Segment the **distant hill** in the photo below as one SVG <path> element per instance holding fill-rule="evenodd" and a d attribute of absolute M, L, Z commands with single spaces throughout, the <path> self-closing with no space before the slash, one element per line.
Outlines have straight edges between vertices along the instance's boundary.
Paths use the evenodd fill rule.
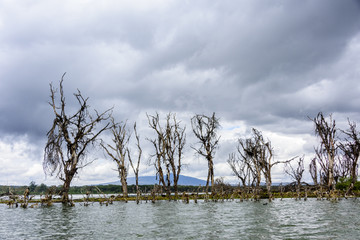
<path fill-rule="evenodd" d="M 204 186 L 206 185 L 206 181 L 197 178 L 181 175 L 180 174 L 178 182 L 178 185 L 189 186 L 200 186 L 198 185 Z M 139 185 L 151 185 L 158 184 L 159 181 L 156 178 L 156 176 L 139 176 Z M 135 185 L 135 177 L 131 177 L 127 178 L 127 184 L 130 185 Z M 120 180 L 117 181 L 100 184 L 98 185 L 121 185 Z M 173 184 L 173 176 L 171 173 L 170 179 L 171 177 L 171 181 Z"/>

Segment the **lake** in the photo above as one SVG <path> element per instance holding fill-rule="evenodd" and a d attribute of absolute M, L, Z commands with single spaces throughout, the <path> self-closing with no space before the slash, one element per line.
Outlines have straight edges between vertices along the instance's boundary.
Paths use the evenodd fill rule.
<path fill-rule="evenodd" d="M 134 202 L 116 202 L 108 206 L 100 206 L 98 202 L 86 207 L 76 203 L 76 207 L 66 207 L 61 204 L 55 204 L 50 207 L 28 208 L 29 209 L 11 208 L 4 204 L 0 204 L 0 239 L 118 239 L 343 239 L 360 239 L 360 199 L 344 199 L 337 202 L 323 201 L 312 199 L 297 201 L 293 199 L 277 199 L 269 204 L 266 199 L 259 202 L 246 201 L 212 202 L 199 201 L 195 203 L 191 200 L 189 204 L 179 202 L 159 201 L 153 204 L 143 202 L 138 205 Z"/>

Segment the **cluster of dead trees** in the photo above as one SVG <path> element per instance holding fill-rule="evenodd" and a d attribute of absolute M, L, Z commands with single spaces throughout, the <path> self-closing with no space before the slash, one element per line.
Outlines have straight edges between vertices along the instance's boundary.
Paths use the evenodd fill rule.
<path fill-rule="evenodd" d="M 338 181 L 346 178 L 351 179 L 351 184 L 347 190 L 346 195 L 350 194 L 357 180 L 358 168 L 358 161 L 360 154 L 360 133 L 356 129 L 356 122 L 351 122 L 348 118 L 348 130 L 337 129 L 335 119 L 330 115 L 327 120 L 320 111 L 315 118 L 311 119 L 314 123 L 315 127 L 315 133 L 320 140 L 319 146 L 315 148 L 315 156 L 310 163 L 309 168 L 310 173 L 315 185 L 324 186 L 330 191 L 333 192 Z"/>
<path fill-rule="evenodd" d="M 121 183 L 124 197 L 128 197 L 127 184 L 127 177 L 130 165 L 135 177 L 138 203 L 141 195 L 138 185 L 139 168 L 142 157 L 142 150 L 140 142 L 140 137 L 137 131 L 136 123 L 133 124 L 132 129 L 128 128 L 127 122 L 117 122 L 112 116 L 112 108 L 100 113 L 95 110 L 91 114 L 88 98 L 84 98 L 79 90 L 74 95 L 79 106 L 72 114 L 68 114 L 63 89 L 64 74 L 57 90 L 50 84 L 50 104 L 54 113 L 53 125 L 47 135 L 48 139 L 45 148 L 43 167 L 46 174 L 55 175 L 64 182 L 60 193 L 63 203 L 70 203 L 69 190 L 72 179 L 77 175 L 79 170 L 93 162 L 87 159 L 87 155 L 92 148 L 100 144 L 107 156 L 115 162 Z M 335 120 L 327 121 L 320 112 L 317 117 L 311 119 L 315 125 L 315 132 L 320 140 L 320 146 L 315 149 L 316 157 L 311 161 L 310 172 L 315 184 L 322 184 L 333 190 L 338 178 L 350 176 L 353 180 L 353 185 L 357 179 L 357 164 L 360 148 L 359 134 L 356 130 L 356 124 L 349 121 L 349 130 L 341 131 L 346 138 L 339 140 L 335 126 Z M 304 170 L 304 157 L 296 157 L 283 161 L 274 161 L 274 151 L 270 141 L 264 138 L 261 132 L 253 128 L 251 137 L 238 139 L 237 152 L 229 155 L 228 162 L 235 175 L 240 179 L 243 188 L 251 188 L 258 198 L 261 180 L 265 180 L 270 201 L 272 197 L 271 188 L 272 183 L 271 172 L 274 165 L 282 163 L 286 165 L 285 172 L 291 176 L 299 188 Z M 177 186 L 182 167 L 182 160 L 186 141 L 185 126 L 177 119 L 175 114 L 171 113 L 167 114 L 163 123 L 158 113 L 154 115 L 147 115 L 148 123 L 154 134 L 152 138 L 145 138 L 153 145 L 153 152 L 150 163 L 155 167 L 157 179 L 170 200 L 172 186 L 175 191 L 175 199 L 179 198 Z M 214 157 L 220 138 L 217 133 L 220 126 L 218 117 L 214 113 L 210 116 L 198 114 L 191 118 L 192 131 L 198 142 L 190 147 L 200 156 L 207 160 L 208 166 L 208 173 L 206 187 L 206 195 L 211 184 L 211 193 L 214 194 Z M 111 132 L 112 142 L 106 142 L 99 137 L 104 131 Z M 135 138 L 136 151 L 132 151 L 129 145 L 131 138 Z M 291 163 L 294 159 L 299 159 L 295 167 Z M 59 99 L 56 98 L 59 93 Z"/>
<path fill-rule="evenodd" d="M 112 115 L 112 108 L 100 113 L 94 110 L 94 114 L 90 114 L 90 107 L 88 103 L 88 98 L 84 98 L 79 90 L 74 95 L 79 105 L 78 109 L 72 114 L 68 114 L 63 89 L 64 74 L 60 82 L 60 89 L 56 89 L 50 83 L 50 103 L 55 117 L 51 128 L 47 135 L 48 139 L 45 148 L 43 167 L 46 174 L 55 175 L 63 182 L 61 193 L 63 203 L 72 202 L 69 198 L 69 192 L 71 181 L 78 173 L 79 169 L 83 168 L 91 163 L 87 158 L 90 149 L 99 143 L 106 153 L 116 164 L 123 191 L 124 198 L 128 196 L 127 185 L 127 177 L 130 165 L 135 175 L 137 192 L 137 202 L 139 201 L 140 193 L 138 186 L 139 167 L 142 156 L 142 150 L 140 144 L 140 138 L 137 132 L 136 123 L 132 126 L 136 141 L 137 153 L 132 153 L 129 144 L 132 134 L 126 123 L 116 122 Z M 176 199 L 178 197 L 177 184 L 181 171 L 184 148 L 186 141 L 185 127 L 176 119 L 176 115 L 171 113 L 167 114 L 165 124 L 161 123 L 160 117 L 157 112 L 154 116 L 147 115 L 149 126 L 155 132 L 155 138 L 146 138 L 154 146 L 154 152 L 151 156 L 151 164 L 155 167 L 158 180 L 170 198 L 171 194 L 170 187 L 174 186 Z M 199 147 L 193 147 L 199 154 L 207 159 L 209 168 L 206 188 L 208 192 L 209 183 L 214 186 L 214 170 L 213 158 L 219 141 L 216 132 L 220 125 L 214 114 L 210 117 L 203 115 L 195 115 L 192 119 L 193 132 L 199 141 Z M 112 131 L 112 143 L 106 143 L 98 136 L 105 131 Z M 61 95 L 57 103 L 56 94 Z"/>
<path fill-rule="evenodd" d="M 315 133 L 319 138 L 320 142 L 319 146 L 315 148 L 315 156 L 311 161 L 309 165 L 309 171 L 315 185 L 318 193 L 326 192 L 329 196 L 334 195 L 336 183 L 341 179 L 351 179 L 351 183 L 345 195 L 350 194 L 357 180 L 358 166 L 358 161 L 360 153 L 360 134 L 356 129 L 356 123 L 352 122 L 348 119 L 349 129 L 343 130 L 336 128 L 335 122 L 331 114 L 327 120 L 320 111 L 315 118 L 309 118 L 315 124 Z M 271 169 L 275 164 L 284 163 L 284 171 L 295 181 L 290 185 L 294 186 L 298 197 L 300 196 L 300 189 L 303 184 L 305 188 L 306 193 L 308 184 L 302 181 L 305 170 L 304 161 L 304 156 L 300 157 L 295 157 L 285 161 L 273 161 L 274 152 L 269 140 L 264 140 L 262 133 L 253 128 L 251 138 L 238 139 L 237 152 L 229 155 L 228 162 L 235 175 L 239 178 L 244 189 L 248 188 L 257 193 L 262 179 L 264 176 L 270 202 L 272 197 L 271 188 Z"/>
<path fill-rule="evenodd" d="M 237 153 L 231 153 L 227 161 L 234 173 L 239 179 L 244 189 L 247 188 L 251 189 L 254 194 L 256 199 L 259 199 L 259 195 L 260 185 L 263 177 L 265 178 L 266 186 L 270 202 L 273 197 L 272 196 L 271 187 L 272 183 L 271 172 L 273 166 L 280 163 L 288 163 L 294 159 L 290 159 L 285 161 L 274 161 L 274 151 L 269 140 L 265 140 L 261 132 L 254 128 L 252 130 L 252 136 L 248 138 L 242 138 L 238 139 L 237 149 Z"/>

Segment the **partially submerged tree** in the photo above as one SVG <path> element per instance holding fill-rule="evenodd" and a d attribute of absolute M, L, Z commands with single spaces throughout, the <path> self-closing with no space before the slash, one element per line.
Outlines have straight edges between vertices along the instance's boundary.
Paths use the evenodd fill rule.
<path fill-rule="evenodd" d="M 350 176 L 351 180 L 351 184 L 348 190 L 347 191 L 348 194 L 352 189 L 357 180 L 358 164 L 358 162 L 360 154 L 360 135 L 359 131 L 356 130 L 356 124 L 355 122 L 351 122 L 348 119 L 349 129 L 345 131 L 341 131 L 345 134 L 346 137 L 345 140 L 340 143 L 339 147 L 343 154 L 342 158 L 343 168 L 347 169 L 345 170 Z"/>
<path fill-rule="evenodd" d="M 246 160 L 246 159 L 241 158 L 240 156 L 235 154 L 236 153 L 230 153 L 227 162 L 232 170 L 234 175 L 240 180 L 243 187 L 245 189 L 247 185 L 247 181 L 250 176 L 250 169 Z"/>
<path fill-rule="evenodd" d="M 317 186 L 318 186 L 318 175 L 317 164 L 316 157 L 312 159 L 309 165 L 309 171 L 311 176 L 313 180 L 314 185 Z"/>
<path fill-rule="evenodd" d="M 284 169 L 285 173 L 289 175 L 294 181 L 294 183 L 296 190 L 297 194 L 297 198 L 300 199 L 300 186 L 301 188 L 303 174 L 305 170 L 304 165 L 304 157 L 299 157 L 299 158 L 295 167 L 292 166 L 290 162 L 287 162 Z"/>
<path fill-rule="evenodd" d="M 238 139 L 237 152 L 230 154 L 227 162 L 230 166 L 235 176 L 237 176 L 241 182 L 243 189 L 242 193 L 244 196 L 245 191 L 249 191 L 250 187 L 254 187 L 254 184 L 256 184 L 254 191 L 254 195 L 257 196 L 260 185 L 261 179 L 261 167 L 259 162 L 253 160 L 254 152 L 254 148 L 255 150 L 253 139 L 250 138 L 246 139 Z"/>
<path fill-rule="evenodd" d="M 214 112 L 211 117 L 204 115 L 198 114 L 191 118 L 191 123 L 193 132 L 197 138 L 199 142 L 200 146 L 198 148 L 192 147 L 198 154 L 206 158 L 208 165 L 208 173 L 206 187 L 206 193 L 208 193 L 209 181 L 211 182 L 212 190 L 214 185 L 214 159 L 215 151 L 218 146 L 219 141 L 220 137 L 217 136 L 217 131 L 220 126 L 218 117 L 217 119 Z"/>
<path fill-rule="evenodd" d="M 181 127 L 179 122 L 176 119 L 176 115 L 171 113 L 168 114 L 166 118 L 166 125 L 161 127 L 159 116 L 157 112 L 155 116 L 147 115 L 150 128 L 152 128 L 156 133 L 156 137 L 153 139 L 148 139 L 153 145 L 155 149 L 155 154 L 152 155 L 158 178 L 159 178 L 159 184 L 162 184 L 166 191 L 170 200 L 171 188 L 171 174 L 173 179 L 173 184 L 175 192 L 175 199 L 178 195 L 178 189 L 177 185 L 181 171 L 182 165 L 183 150 L 186 142 L 185 127 Z"/>
<path fill-rule="evenodd" d="M 95 144 L 100 134 L 111 127 L 111 123 L 107 121 L 111 116 L 111 108 L 102 113 L 98 113 L 95 109 L 95 114 L 91 115 L 89 111 L 88 98 L 84 98 L 79 90 L 74 95 L 79 105 L 78 109 L 74 113 L 70 114 L 65 112 L 66 104 L 63 89 L 63 84 L 64 74 L 60 82 L 60 87 L 59 91 L 60 95 L 59 104 L 56 103 L 56 97 L 57 91 L 50 83 L 50 101 L 49 103 L 53 110 L 55 117 L 51 128 L 47 135 L 48 139 L 45 148 L 43 166 L 45 173 L 51 175 L 55 174 L 63 183 L 61 193 L 63 203 L 70 203 L 68 194 L 71 182 L 80 169 L 88 165 L 92 161 L 87 161 L 86 156 L 90 147 Z"/>
<path fill-rule="evenodd" d="M 282 163 L 286 163 L 292 161 L 292 159 L 285 161 L 279 161 L 273 162 L 273 149 L 269 140 L 267 141 L 264 139 L 261 132 L 254 128 L 252 128 L 252 137 L 245 139 L 239 139 L 238 152 L 250 170 L 256 185 L 255 186 L 254 194 L 256 199 L 260 198 L 259 197 L 260 184 L 262 175 L 265 177 L 266 185 L 270 202 L 272 199 L 272 194 L 271 190 L 272 180 L 271 175 L 272 167 L 277 164 Z"/>
<path fill-rule="evenodd" d="M 262 175 L 262 164 L 259 160 L 259 143 L 253 134 L 252 138 L 238 139 L 238 143 L 237 150 L 239 156 L 239 160 L 243 161 L 243 165 L 242 167 L 245 171 L 249 171 L 248 178 L 248 185 L 252 187 L 253 189 L 253 198 L 257 200 L 259 199 L 260 186 Z"/>
<path fill-rule="evenodd" d="M 134 125 L 134 131 L 136 139 L 136 144 L 138 151 L 138 155 L 137 161 L 135 166 L 134 163 L 134 162 L 131 156 L 130 150 L 128 148 L 127 152 L 129 161 L 132 168 L 135 176 L 136 188 L 136 200 L 137 204 L 139 203 L 140 195 L 139 184 L 138 180 L 139 176 L 139 168 L 142 154 L 142 150 L 140 144 L 140 138 L 137 132 L 136 123 Z"/>
<path fill-rule="evenodd" d="M 337 149 L 336 142 L 336 128 L 335 119 L 334 121 L 331 114 L 329 117 L 329 121 L 325 119 L 322 112 L 319 112 L 315 118 L 309 118 L 314 122 L 315 126 L 315 133 L 320 139 L 320 147 L 316 151 L 319 161 L 320 166 L 326 175 L 327 181 L 327 186 L 329 190 L 335 190 L 334 177 L 334 170 L 336 153 Z"/>
<path fill-rule="evenodd" d="M 263 173 L 265 178 L 267 190 L 270 202 L 272 199 L 271 185 L 272 185 L 271 171 L 273 166 L 281 162 L 272 162 L 273 160 L 273 149 L 270 141 L 265 141 L 263 137 L 261 132 L 253 128 L 253 134 L 256 144 L 257 149 L 256 150 L 256 155 L 257 161 L 259 161 Z"/>
<path fill-rule="evenodd" d="M 113 139 L 113 145 L 101 143 L 101 145 L 106 152 L 108 156 L 110 156 L 112 160 L 116 163 L 119 176 L 122 187 L 124 198 L 128 197 L 127 183 L 127 179 L 128 171 L 126 164 L 126 158 L 128 150 L 128 145 L 130 137 L 130 132 L 126 127 L 126 123 L 115 123 L 112 117 L 112 128 L 111 128 Z"/>

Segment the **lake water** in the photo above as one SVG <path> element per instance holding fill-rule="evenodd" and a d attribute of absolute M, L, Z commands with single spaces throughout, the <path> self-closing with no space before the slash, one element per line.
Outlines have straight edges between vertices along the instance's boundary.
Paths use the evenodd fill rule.
<path fill-rule="evenodd" d="M 360 199 L 351 199 L 334 202 L 311 199 L 307 201 L 296 201 L 292 199 L 276 200 L 268 205 L 266 199 L 259 202 L 246 201 L 220 202 L 207 202 L 201 201 L 197 203 L 191 202 L 187 204 L 180 202 L 159 201 L 154 204 L 144 202 L 138 205 L 134 202 L 116 202 L 112 205 L 107 206 L 100 206 L 98 202 L 86 207 L 77 203 L 75 207 L 65 207 L 60 204 L 55 204 L 50 207 L 28 208 L 29 209 L 11 208 L 4 204 L 0 204 L 0 239 L 118 239 L 343 239 L 360 239 Z"/>

